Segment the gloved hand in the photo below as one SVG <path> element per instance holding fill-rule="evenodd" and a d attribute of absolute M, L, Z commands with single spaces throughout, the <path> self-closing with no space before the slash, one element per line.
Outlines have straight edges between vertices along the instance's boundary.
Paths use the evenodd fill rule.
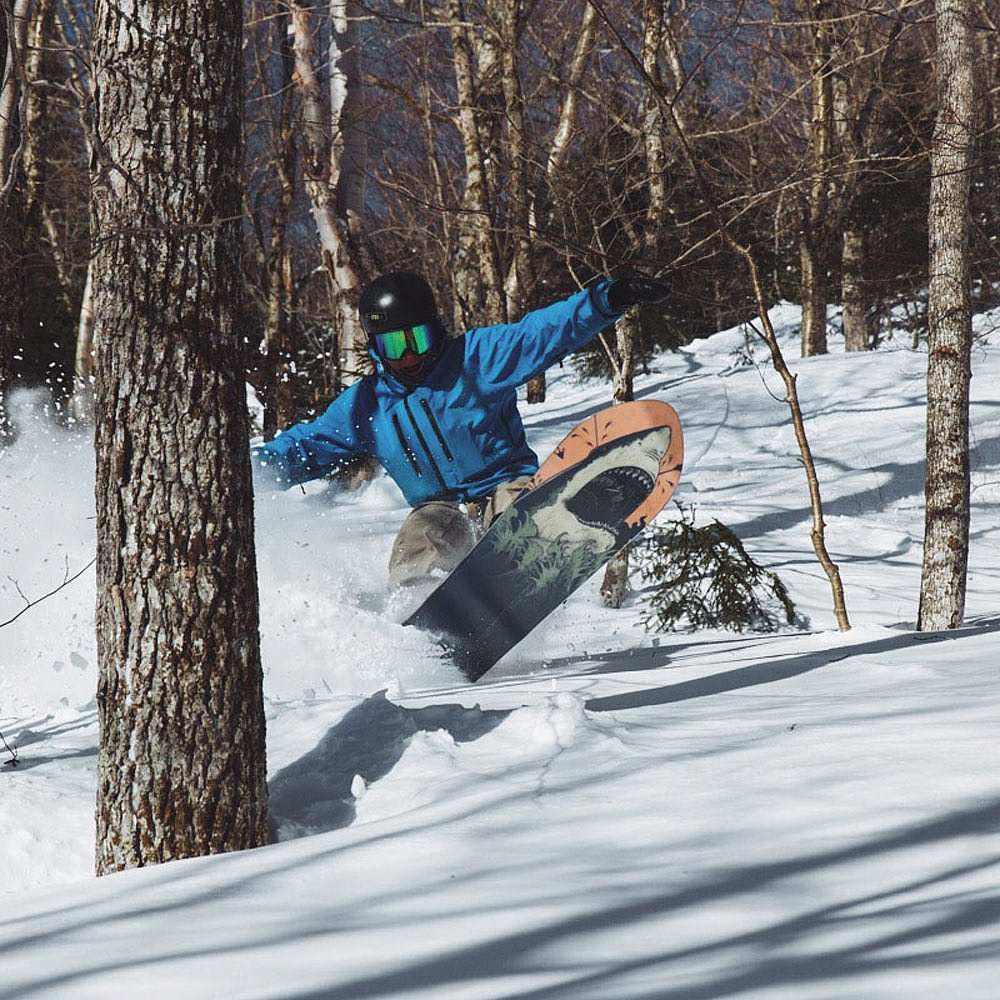
<path fill-rule="evenodd" d="M 613 310 L 623 312 L 632 305 L 661 302 L 667 298 L 670 292 L 670 287 L 666 282 L 640 277 L 613 280 L 607 291 L 608 301 Z"/>

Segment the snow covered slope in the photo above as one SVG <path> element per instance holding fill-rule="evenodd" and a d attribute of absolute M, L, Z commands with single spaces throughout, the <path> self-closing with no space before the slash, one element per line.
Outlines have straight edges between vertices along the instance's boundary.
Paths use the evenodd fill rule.
<path fill-rule="evenodd" d="M 677 496 L 735 529 L 753 556 L 781 574 L 810 628 L 766 637 L 708 633 L 651 636 L 639 628 L 637 603 L 616 612 L 602 608 L 593 580 L 476 686 L 467 685 L 424 636 L 393 623 L 384 598 L 385 562 L 406 505 L 385 478 L 349 498 L 319 486 L 259 500 L 257 511 L 272 808 L 282 842 L 261 850 L 91 878 L 96 749 L 93 569 L 0 631 L 0 731 L 19 747 L 20 765 L 0 769 L 0 1000 L 8 998 L 563 998 L 567 1000 L 996 998 L 1000 973 L 1000 681 L 1000 334 L 992 333 L 974 349 L 972 542 L 967 627 L 950 634 L 914 635 L 922 530 L 923 354 L 891 345 L 875 354 L 795 359 L 797 312 L 784 305 L 773 312 L 798 381 L 826 505 L 829 546 L 844 579 L 852 632 L 836 632 L 826 580 L 811 554 L 807 492 L 775 375 L 735 362 L 744 334 L 732 330 L 658 360 L 637 390 L 672 402 L 685 424 L 688 462 Z M 93 548 L 92 456 L 88 440 L 51 427 L 37 398 L 21 398 L 23 437 L 0 461 L 0 622 L 86 565 Z M 606 403 L 606 388 L 575 385 L 568 372 L 553 375 L 548 404 L 524 410 L 532 444 L 543 454 L 579 419 Z M 997 314 L 976 320 L 983 334 L 1000 324 Z"/>

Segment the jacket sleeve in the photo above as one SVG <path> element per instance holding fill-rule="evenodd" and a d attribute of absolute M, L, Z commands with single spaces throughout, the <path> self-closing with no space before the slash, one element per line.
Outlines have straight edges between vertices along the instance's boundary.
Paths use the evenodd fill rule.
<path fill-rule="evenodd" d="M 606 280 L 566 299 L 529 313 L 515 323 L 475 329 L 466 334 L 466 365 L 485 381 L 500 388 L 510 388 L 520 386 L 545 370 L 568 353 L 584 345 L 621 315 L 611 308 L 606 294 L 611 282 Z"/>
<path fill-rule="evenodd" d="M 325 412 L 314 421 L 297 424 L 283 432 L 265 445 L 254 450 L 253 457 L 255 463 L 266 478 L 285 488 L 327 475 L 351 459 L 364 452 L 365 448 L 360 436 L 360 428 L 370 415 L 362 412 L 361 391 L 363 383 L 359 383 L 346 390 L 333 400 Z"/>

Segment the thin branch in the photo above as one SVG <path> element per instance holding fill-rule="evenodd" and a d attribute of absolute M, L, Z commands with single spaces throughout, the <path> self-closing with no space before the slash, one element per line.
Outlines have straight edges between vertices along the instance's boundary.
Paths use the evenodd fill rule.
<path fill-rule="evenodd" d="M 772 364 L 784 383 L 795 434 L 804 468 L 811 502 L 812 518 L 811 538 L 815 554 L 831 585 L 834 615 L 842 632 L 850 629 L 842 583 L 837 565 L 831 559 L 825 545 L 825 524 L 818 480 L 797 394 L 796 377 L 789 371 L 770 320 L 756 258 L 752 246 L 741 244 L 733 234 L 721 211 L 690 145 L 687 134 L 675 107 L 676 97 L 670 100 L 647 71 L 641 60 L 631 49 L 598 0 L 588 0 L 598 13 L 669 118 L 686 163 L 693 176 L 720 238 L 746 265 L 755 295 L 766 342 L 771 354 Z"/>
<path fill-rule="evenodd" d="M 9 760 L 4 762 L 4 766 L 16 767 L 19 762 L 19 757 L 16 745 L 12 748 L 6 740 L 2 732 L 0 732 L 0 741 L 3 745 L 3 747 L 10 756 Z"/>
<path fill-rule="evenodd" d="M 51 591 L 33 600 L 27 598 L 16 580 L 9 576 L 7 577 L 14 586 L 18 593 L 25 602 L 25 607 L 12 617 L 0 623 L 0 628 L 10 625 L 30 609 L 48 598 L 53 596 L 85 573 L 97 561 L 95 556 L 76 573 L 70 576 L 67 562 L 66 573 L 62 582 Z"/>

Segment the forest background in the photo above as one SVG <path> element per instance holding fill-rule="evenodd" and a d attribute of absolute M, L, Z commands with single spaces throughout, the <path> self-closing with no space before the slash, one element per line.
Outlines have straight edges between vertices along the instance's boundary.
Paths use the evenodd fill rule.
<path fill-rule="evenodd" d="M 639 360 L 657 347 L 678 345 L 758 314 L 749 278 L 717 236 L 716 224 L 653 89 L 667 96 L 733 234 L 756 252 L 768 297 L 804 303 L 803 355 L 825 353 L 827 303 L 840 303 L 849 350 L 877 348 L 893 305 L 911 308 L 914 343 L 926 330 L 930 161 L 936 109 L 934 9 L 930 0 L 774 0 L 581 3 L 577 0 L 465 0 L 307 4 L 251 0 L 244 10 L 244 119 L 243 270 L 248 289 L 242 321 L 248 376 L 265 405 L 266 435 L 313 414 L 366 367 L 354 309 L 359 286 L 380 271 L 403 267 L 428 275 L 455 331 L 521 315 L 604 274 L 670 276 L 676 289 L 667 308 L 645 310 L 639 329 Z M 96 161 L 90 5 L 73 0 L 16 0 L 5 4 L 0 50 L 5 52 L 0 168 L 3 211 L 0 234 L 0 381 L 47 385 L 76 418 L 85 417 L 93 374 L 92 230 L 89 168 Z M 993 303 L 1000 278 L 1000 163 L 997 126 L 1000 98 L 995 4 L 971 3 L 976 23 L 976 121 L 969 253 L 974 308 Z M 603 342 L 582 357 L 588 372 L 621 368 L 615 345 Z"/>

